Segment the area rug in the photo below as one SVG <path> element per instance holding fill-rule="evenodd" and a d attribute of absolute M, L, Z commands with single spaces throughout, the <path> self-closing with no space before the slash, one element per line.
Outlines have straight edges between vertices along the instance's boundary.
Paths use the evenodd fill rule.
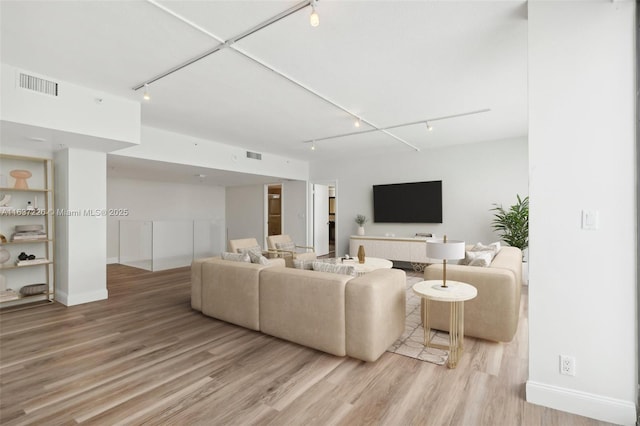
<path fill-rule="evenodd" d="M 421 298 L 413 293 L 412 286 L 416 283 L 423 280 L 424 278 L 408 276 L 406 283 L 406 313 L 405 330 L 403 335 L 386 351 L 440 365 L 444 365 L 448 358 L 448 351 L 434 348 L 426 348 L 424 345 L 424 330 L 421 323 L 420 312 L 420 304 Z M 448 345 L 449 341 L 448 333 L 432 330 L 432 342 L 440 344 Z"/>

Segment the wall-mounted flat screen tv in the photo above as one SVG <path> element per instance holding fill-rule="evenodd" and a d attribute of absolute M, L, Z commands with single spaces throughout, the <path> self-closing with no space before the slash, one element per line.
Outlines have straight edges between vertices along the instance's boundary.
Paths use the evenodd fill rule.
<path fill-rule="evenodd" d="M 374 209 L 374 222 L 379 223 L 442 223 L 442 181 L 421 182 L 375 185 L 373 187 Z"/>

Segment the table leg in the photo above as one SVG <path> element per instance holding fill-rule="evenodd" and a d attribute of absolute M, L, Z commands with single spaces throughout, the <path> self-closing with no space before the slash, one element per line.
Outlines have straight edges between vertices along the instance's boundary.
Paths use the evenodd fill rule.
<path fill-rule="evenodd" d="M 452 369 L 456 368 L 462 349 L 462 345 L 464 333 L 463 328 L 463 302 L 452 302 L 450 310 L 449 344 L 450 355 L 449 353 L 448 367 Z"/>
<path fill-rule="evenodd" d="M 422 322 L 424 333 L 424 345 L 429 348 L 430 337 L 431 327 L 430 329 L 429 310 L 429 299 L 424 298 L 422 305 Z"/>

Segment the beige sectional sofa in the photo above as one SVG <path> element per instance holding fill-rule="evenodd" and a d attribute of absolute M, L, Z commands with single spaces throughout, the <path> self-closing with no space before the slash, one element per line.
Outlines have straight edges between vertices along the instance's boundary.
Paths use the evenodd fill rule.
<path fill-rule="evenodd" d="M 477 288 L 478 293 L 475 299 L 465 302 L 464 309 L 464 327 L 465 335 L 495 341 L 507 342 L 512 340 L 516 332 L 519 317 L 522 269 L 522 253 L 520 249 L 506 246 L 501 248 L 488 267 L 447 264 L 447 280 L 461 281 L 472 285 Z M 443 302 L 436 302 L 430 301 L 430 319 L 432 328 L 448 331 L 450 304 Z M 424 275 L 424 280 L 442 280 L 442 264 L 434 264 L 425 268 Z"/>
<path fill-rule="evenodd" d="M 269 265 L 263 265 L 223 260 L 218 258 L 195 260 L 192 265 L 191 278 L 192 291 L 191 300 L 192 307 L 205 315 L 339 356 L 348 356 L 366 361 L 375 361 L 402 335 L 405 325 L 405 290 L 406 276 L 404 271 L 395 269 L 381 269 L 356 278 L 347 275 L 286 268 L 281 258 Z"/>

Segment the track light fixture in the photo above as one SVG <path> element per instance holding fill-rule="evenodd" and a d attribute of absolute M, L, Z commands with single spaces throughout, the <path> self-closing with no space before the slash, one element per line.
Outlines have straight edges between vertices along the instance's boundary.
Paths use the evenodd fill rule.
<path fill-rule="evenodd" d="M 428 131 L 431 132 L 433 130 L 433 126 L 430 125 L 428 121 L 425 121 L 425 125 L 426 125 Z"/>
<path fill-rule="evenodd" d="M 312 141 L 311 148 L 312 151 L 315 151 L 316 147 L 315 146 L 315 141 Z"/>
<path fill-rule="evenodd" d="M 316 6 L 317 0 L 310 0 L 310 4 L 312 8 L 312 12 L 309 18 L 310 26 L 315 27 L 319 26 L 319 16 L 316 10 Z"/>
<path fill-rule="evenodd" d="M 361 120 L 360 118 L 356 118 L 355 123 L 354 121 L 354 125 L 357 129 L 358 128 L 361 126 Z"/>
<path fill-rule="evenodd" d="M 149 101 L 150 99 L 150 95 L 148 89 L 148 83 L 145 83 L 144 86 L 145 92 L 144 90 L 143 98 L 145 101 Z"/>

